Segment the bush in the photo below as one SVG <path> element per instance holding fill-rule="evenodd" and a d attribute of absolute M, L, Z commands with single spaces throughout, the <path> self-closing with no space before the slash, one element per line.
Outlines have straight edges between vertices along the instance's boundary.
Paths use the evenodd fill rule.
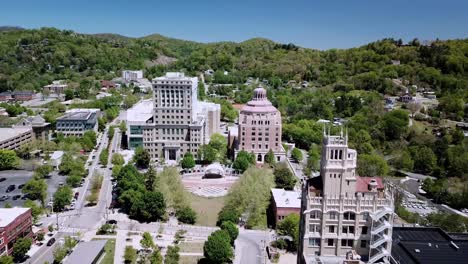
<path fill-rule="evenodd" d="M 237 238 L 239 234 L 239 231 L 236 225 L 233 223 L 229 221 L 226 221 L 221 224 L 221 230 L 223 230 L 227 231 L 231 239 L 231 245 L 234 245 L 234 242 Z"/>
<path fill-rule="evenodd" d="M 275 247 L 279 249 L 286 249 L 288 245 L 288 244 L 285 240 L 281 239 L 279 239 L 277 240 L 272 242 L 271 245 L 273 247 Z"/>
<path fill-rule="evenodd" d="M 207 260 L 211 263 L 230 263 L 230 262 L 234 255 L 232 247 L 230 242 L 231 240 L 227 231 L 223 230 L 217 230 L 210 235 L 207 240 L 204 244 L 204 255 Z"/>
<path fill-rule="evenodd" d="M 131 246 L 127 246 L 125 247 L 124 258 L 124 263 L 127 264 L 132 264 L 136 263 L 137 257 L 137 251 Z"/>
<path fill-rule="evenodd" d="M 303 156 L 302 151 L 301 152 L 298 148 L 294 148 L 291 152 L 291 158 L 297 163 L 302 161 L 303 160 Z"/>
<path fill-rule="evenodd" d="M 176 211 L 176 216 L 179 221 L 183 223 L 190 224 L 195 224 L 197 216 L 195 211 L 191 208 L 187 206 L 181 208 Z"/>

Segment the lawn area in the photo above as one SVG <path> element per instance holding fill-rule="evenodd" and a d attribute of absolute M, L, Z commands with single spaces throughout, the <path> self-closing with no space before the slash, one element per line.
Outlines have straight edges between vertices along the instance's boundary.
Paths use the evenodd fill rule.
<path fill-rule="evenodd" d="M 107 239 L 107 242 L 105 246 L 105 252 L 100 262 L 100 264 L 112 264 L 114 263 L 115 247 L 115 239 Z M 92 239 L 95 240 L 102 240 L 98 238 L 97 238 Z"/>
<path fill-rule="evenodd" d="M 197 264 L 199 260 L 200 258 L 201 260 L 202 256 L 180 256 L 179 264 Z"/>
<path fill-rule="evenodd" d="M 197 212 L 197 220 L 196 225 L 209 226 L 215 226 L 216 224 L 218 212 L 221 210 L 224 204 L 225 197 L 207 198 L 194 195 L 189 193 L 188 197 L 189 197 L 192 208 Z"/>
<path fill-rule="evenodd" d="M 180 252 L 189 253 L 203 253 L 203 248 L 204 242 L 183 242 L 179 244 Z"/>

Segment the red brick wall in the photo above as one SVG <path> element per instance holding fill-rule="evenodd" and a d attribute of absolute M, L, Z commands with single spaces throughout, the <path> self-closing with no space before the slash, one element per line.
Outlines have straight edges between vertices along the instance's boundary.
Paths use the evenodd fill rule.
<path fill-rule="evenodd" d="M 24 237 L 33 237 L 32 228 L 32 219 L 31 210 L 28 211 L 16 218 L 10 225 L 6 226 L 3 230 L 3 234 L 0 238 L 3 237 L 4 241 L 0 246 L 0 251 L 4 246 L 8 246 L 8 254 L 11 254 L 13 249 L 12 244 L 19 238 Z"/>

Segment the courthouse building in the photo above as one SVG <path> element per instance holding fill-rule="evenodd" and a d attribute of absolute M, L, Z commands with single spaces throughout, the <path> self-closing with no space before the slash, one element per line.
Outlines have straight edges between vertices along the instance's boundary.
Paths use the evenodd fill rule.
<path fill-rule="evenodd" d="M 220 105 L 207 102 L 200 102 L 197 97 L 198 79 L 195 77 L 188 77 L 179 72 L 169 72 L 164 76 L 153 79 L 153 99 L 151 102 L 147 101 L 142 101 L 136 105 L 127 112 L 127 120 L 129 144 L 130 149 L 141 145 L 149 151 L 152 161 L 156 162 L 162 159 L 166 161 L 171 160 L 176 161 L 182 158 L 186 152 L 191 152 L 196 157 L 200 145 L 208 143 L 212 134 L 219 132 L 220 122 Z"/>

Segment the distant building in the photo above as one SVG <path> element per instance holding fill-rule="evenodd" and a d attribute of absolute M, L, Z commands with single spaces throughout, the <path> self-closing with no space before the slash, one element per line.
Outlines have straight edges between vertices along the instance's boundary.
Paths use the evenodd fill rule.
<path fill-rule="evenodd" d="M 11 92 L 7 91 L 8 92 L 4 92 L 0 93 L 0 101 L 27 101 L 32 100 L 35 94 L 31 91 L 15 91 Z"/>
<path fill-rule="evenodd" d="M 32 128 L 34 135 L 34 139 L 40 141 L 44 142 L 50 140 L 50 130 L 51 128 L 50 123 L 45 122 L 45 119 L 43 118 L 39 115 L 35 116 L 29 117 L 24 118 L 13 127 L 28 127 Z"/>
<path fill-rule="evenodd" d="M 254 153 L 256 157 L 256 161 L 260 163 L 264 162 L 265 156 L 271 149 L 274 153 L 277 161 L 283 161 L 286 157 L 285 152 L 281 144 L 282 126 L 281 114 L 271 103 L 267 98 L 267 93 L 265 89 L 261 87 L 257 87 L 254 91 L 253 99 L 243 106 L 239 116 L 239 130 L 238 134 L 239 142 L 238 148 L 235 152 L 235 156 L 241 150 Z"/>
<path fill-rule="evenodd" d="M 142 79 L 143 77 L 143 71 L 139 70 L 135 71 L 131 70 L 126 70 L 122 71 L 122 78 L 127 82 L 137 81 L 137 79 Z"/>
<path fill-rule="evenodd" d="M 301 193 L 296 191 L 289 191 L 282 189 L 276 189 L 271 189 L 272 197 L 271 201 L 272 209 L 274 217 L 274 227 L 280 221 L 290 214 L 294 213 L 299 215 L 301 206 Z"/>
<path fill-rule="evenodd" d="M 100 82 L 101 88 L 106 88 L 108 90 L 116 88 L 116 83 L 115 83 L 112 81 L 105 80 L 101 80 Z"/>
<path fill-rule="evenodd" d="M 404 94 L 402 94 L 399 98 L 400 101 L 406 103 L 412 102 L 414 99 L 413 97 L 409 92 L 408 88 L 407 88 Z"/>
<path fill-rule="evenodd" d="M 219 132 L 220 105 L 210 103 L 199 102 L 197 96 L 198 78 L 186 77 L 183 73 L 175 72 L 169 72 L 164 76 L 153 79 L 153 99 L 152 116 L 148 119 L 148 111 L 144 110 L 139 118 L 136 118 L 134 125 L 134 130 L 130 132 L 130 138 L 134 137 L 138 133 L 142 133 L 143 143 L 143 147 L 148 150 L 153 161 L 158 161 L 162 158 L 167 161 L 170 160 L 178 160 L 187 152 L 192 152 L 196 158 L 200 144 L 208 144 L 211 134 Z M 138 142 L 138 139 L 133 139 L 133 142 Z M 136 125 L 139 121 L 141 126 Z M 132 130 L 131 123 L 129 129 Z"/>
<path fill-rule="evenodd" d="M 100 109 L 73 109 L 66 111 L 65 115 L 58 118 L 57 117 L 56 130 L 57 133 L 61 133 L 65 136 L 81 136 L 87 131 L 92 130 L 96 132 L 98 131 L 98 118 L 100 115 Z"/>
<path fill-rule="evenodd" d="M 62 158 L 64 154 L 64 151 L 54 151 L 50 157 L 49 164 L 50 165 L 56 168 L 58 168 L 62 161 Z"/>
<path fill-rule="evenodd" d="M 34 139 L 33 131 L 31 127 L 14 127 L 12 128 L 0 128 L 0 149 L 6 149 L 13 150 L 17 149 L 23 145 L 32 142 Z"/>
<path fill-rule="evenodd" d="M 63 94 L 66 89 L 68 88 L 68 85 L 62 80 L 55 80 L 57 81 L 53 81 L 52 84 L 47 85 L 43 87 L 43 91 L 47 93 L 59 94 Z"/>
<path fill-rule="evenodd" d="M 300 228 L 300 238 L 298 255 L 299 263 L 343 263 L 343 261 L 350 252 L 355 252 L 369 264 L 390 259 L 394 208 L 393 190 L 385 187 L 381 178 L 375 177 L 359 177 L 356 172 L 357 162 L 357 151 L 348 148 L 348 136 L 342 133 L 338 136 L 327 134 L 325 132 L 322 147 L 320 176 L 311 178 L 306 181 L 303 189 Z"/>
<path fill-rule="evenodd" d="M 20 238 L 26 237 L 33 238 L 32 225 L 32 216 L 30 208 L 20 208 L 16 207 L 14 208 L 0 208 L 0 256 L 5 255 L 11 255 L 15 242 Z"/>
<path fill-rule="evenodd" d="M 463 264 L 467 262 L 468 256 L 468 233 L 447 233 L 440 228 L 430 227 L 393 227 L 393 233 L 392 248 L 391 255 L 394 261 L 401 264 L 437 263 Z"/>
<path fill-rule="evenodd" d="M 400 60 L 391 60 L 391 64 L 394 65 L 400 65 L 400 63 L 401 65 Z"/>

